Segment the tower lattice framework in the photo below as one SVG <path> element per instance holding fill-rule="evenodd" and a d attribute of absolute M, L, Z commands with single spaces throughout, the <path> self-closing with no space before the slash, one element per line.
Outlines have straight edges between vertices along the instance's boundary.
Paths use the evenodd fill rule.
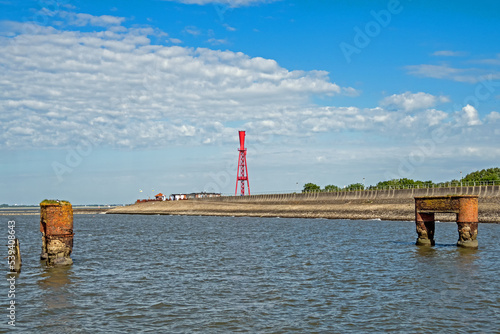
<path fill-rule="evenodd" d="M 243 146 L 245 146 L 245 131 L 239 131 L 240 148 L 238 149 L 239 153 L 238 165 L 237 174 L 237 179 L 236 183 L 235 196 L 237 196 L 238 192 L 238 183 L 240 183 L 240 195 L 243 196 L 245 195 L 245 181 L 247 186 L 248 191 L 248 195 L 250 195 L 250 190 L 248 178 L 248 173 L 246 157 L 247 149 Z"/>

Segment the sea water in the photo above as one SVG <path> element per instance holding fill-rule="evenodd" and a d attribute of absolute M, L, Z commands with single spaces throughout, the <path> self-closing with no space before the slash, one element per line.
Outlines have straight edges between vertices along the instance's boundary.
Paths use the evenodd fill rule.
<path fill-rule="evenodd" d="M 436 245 L 432 247 L 416 247 L 415 222 L 362 221 L 312 219 L 176 216 L 106 215 L 74 215 L 74 265 L 48 269 L 39 260 L 41 241 L 38 216 L 3 216 L 7 243 L 7 220 L 15 220 L 15 232 L 21 243 L 22 269 L 15 282 L 15 328 L 8 324 L 9 282 L 4 279 L 0 330 L 39 333 L 88 333 L 105 332 L 128 333 L 232 333 L 236 332 L 271 333 L 447 332 L 451 333 L 496 332 L 500 331 L 500 224 L 479 224 L 479 250 L 456 248 L 458 234 L 456 223 L 436 223 Z"/>

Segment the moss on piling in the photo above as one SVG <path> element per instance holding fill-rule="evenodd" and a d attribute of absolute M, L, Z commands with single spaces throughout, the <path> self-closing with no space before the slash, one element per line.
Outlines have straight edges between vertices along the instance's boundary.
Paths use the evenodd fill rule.
<path fill-rule="evenodd" d="M 70 205 L 71 203 L 67 201 L 63 200 L 54 200 L 44 199 L 40 204 L 40 206 L 47 205 Z"/>

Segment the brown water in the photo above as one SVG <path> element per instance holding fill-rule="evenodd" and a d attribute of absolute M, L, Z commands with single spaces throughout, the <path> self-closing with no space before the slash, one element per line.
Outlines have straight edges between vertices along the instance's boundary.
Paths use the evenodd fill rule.
<path fill-rule="evenodd" d="M 193 332 L 216 333 L 248 332 L 253 333 L 325 333 L 398 332 L 500 333 L 500 225 L 479 224 L 479 250 L 464 250 L 455 246 L 458 235 L 455 223 L 436 223 L 436 247 L 422 248 L 414 245 L 416 235 L 414 222 L 357 221 L 310 219 L 95 215 L 75 215 L 74 265 L 62 268 L 45 268 L 39 261 L 41 242 L 37 216 L 3 217 L 6 237 L 8 220 L 14 218 L 23 256 L 23 270 L 16 280 L 16 331 L 36 333 L 93 333 L 97 332 L 136 333 L 189 333 Z M 4 280 L 2 332 L 11 329 L 7 324 L 8 283 Z"/>

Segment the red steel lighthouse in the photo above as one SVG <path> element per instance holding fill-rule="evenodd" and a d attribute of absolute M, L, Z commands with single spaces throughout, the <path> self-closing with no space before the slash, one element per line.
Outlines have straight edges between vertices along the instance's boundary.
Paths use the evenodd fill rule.
<path fill-rule="evenodd" d="M 246 148 L 244 147 L 245 141 L 245 131 L 239 131 L 239 137 L 240 143 L 238 164 L 236 185 L 235 196 L 237 196 L 238 190 L 238 182 L 241 182 L 240 187 L 240 195 L 243 196 L 245 195 L 245 182 L 246 180 L 248 191 L 248 195 L 250 195 L 250 189 L 248 179 L 248 174 L 246 158 Z"/>

